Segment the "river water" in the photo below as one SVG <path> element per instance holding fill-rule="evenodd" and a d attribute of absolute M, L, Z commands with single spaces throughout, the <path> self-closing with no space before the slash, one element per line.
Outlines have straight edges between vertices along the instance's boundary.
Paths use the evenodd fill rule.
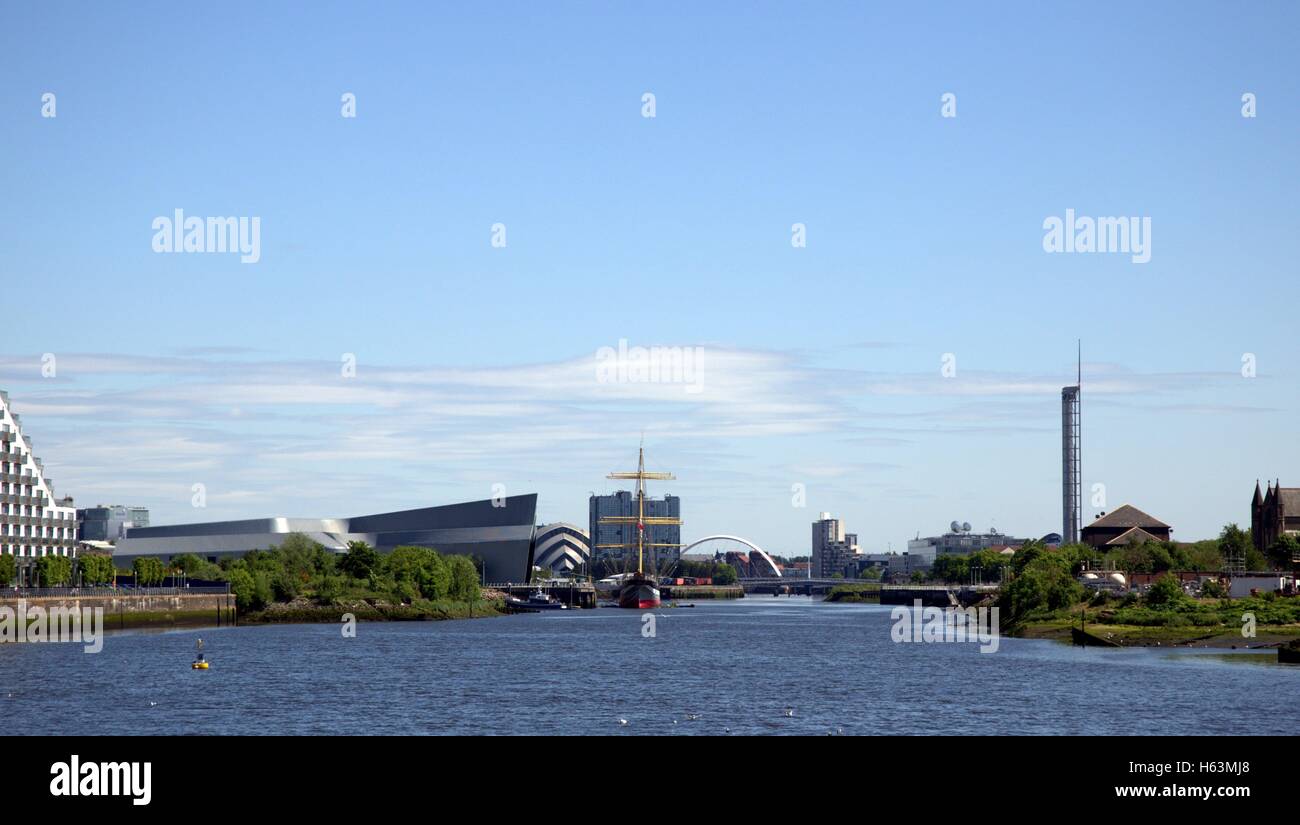
<path fill-rule="evenodd" d="M 1296 734 L 1285 704 L 1300 692 L 1300 667 L 1276 665 L 1274 653 L 1154 649 L 1114 650 L 1080 649 L 1049 641 L 1002 638 L 997 653 L 981 654 L 976 644 L 899 644 L 891 641 L 889 608 L 761 596 L 655 611 L 654 637 L 644 636 L 641 612 L 604 609 L 462 621 L 360 624 L 353 639 L 333 625 L 288 625 L 108 634 L 102 652 L 93 655 L 72 644 L 0 644 L 0 713 L 9 734 L 654 734 L 1159 734 Z M 212 670 L 191 671 L 195 639 L 201 635 Z"/>

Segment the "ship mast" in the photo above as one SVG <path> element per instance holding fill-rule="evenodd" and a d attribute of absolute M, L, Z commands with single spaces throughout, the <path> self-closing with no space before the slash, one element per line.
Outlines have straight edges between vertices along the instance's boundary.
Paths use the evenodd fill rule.
<path fill-rule="evenodd" d="M 638 562 L 637 571 L 639 575 L 644 575 L 644 555 L 647 548 L 666 547 L 681 547 L 677 544 L 645 542 L 645 525 L 681 525 L 681 519 L 664 516 L 645 516 L 645 480 L 676 480 L 672 473 L 658 472 L 646 472 L 644 462 L 644 450 L 643 443 L 638 452 L 638 469 L 634 472 L 612 472 L 606 477 L 610 479 L 637 479 L 637 516 L 609 516 L 600 518 L 600 523 L 623 525 L 635 523 L 637 528 L 636 542 Z M 598 549 L 622 548 L 630 550 L 631 542 L 597 545 Z"/>

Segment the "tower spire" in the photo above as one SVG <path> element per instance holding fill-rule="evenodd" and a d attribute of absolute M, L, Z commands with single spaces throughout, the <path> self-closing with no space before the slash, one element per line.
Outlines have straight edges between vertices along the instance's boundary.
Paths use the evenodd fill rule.
<path fill-rule="evenodd" d="M 1075 385 L 1063 387 L 1061 392 L 1062 410 L 1062 501 L 1063 507 L 1062 542 L 1066 544 L 1078 543 L 1081 532 L 1081 405 L 1080 401 L 1081 387 L 1081 339 L 1077 340 L 1077 379 Z"/>

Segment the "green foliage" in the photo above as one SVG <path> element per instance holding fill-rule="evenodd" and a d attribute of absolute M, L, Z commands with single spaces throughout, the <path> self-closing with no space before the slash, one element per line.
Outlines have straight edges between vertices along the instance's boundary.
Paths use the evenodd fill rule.
<path fill-rule="evenodd" d="M 102 555 L 83 555 L 78 560 L 78 564 L 81 570 L 81 580 L 88 585 L 100 585 L 112 582 L 115 572 L 111 557 Z"/>
<path fill-rule="evenodd" d="M 1161 573 L 1171 569 L 1174 563 L 1170 553 L 1165 545 L 1153 542 L 1134 543 L 1111 550 L 1104 556 L 1107 564 L 1130 575 L 1134 573 Z"/>
<path fill-rule="evenodd" d="M 1072 575 L 1078 576 L 1086 569 L 1089 564 L 1098 558 L 1098 553 L 1092 546 L 1080 543 L 1073 543 L 1060 545 L 1054 552 L 1068 564 Z"/>
<path fill-rule="evenodd" d="M 13 583 L 17 574 L 17 565 L 14 556 L 0 553 L 0 586 L 7 587 Z"/>
<path fill-rule="evenodd" d="M 970 575 L 969 570 L 971 561 L 965 556 L 944 554 L 936 556 L 932 571 L 932 575 L 938 580 L 950 583 L 963 583 L 969 581 Z"/>
<path fill-rule="evenodd" d="M 1225 560 L 1233 557 L 1244 559 L 1247 569 L 1256 569 L 1251 556 L 1252 552 L 1256 560 L 1263 558 L 1253 546 L 1253 542 L 1249 534 L 1234 523 L 1230 523 L 1224 527 L 1218 540 L 1220 554 Z"/>
<path fill-rule="evenodd" d="M 458 555 L 447 557 L 451 575 L 450 590 L 447 597 L 454 601 L 477 601 L 480 597 L 479 574 L 472 560 L 464 556 Z"/>
<path fill-rule="evenodd" d="M 228 567 L 228 578 L 232 592 L 236 594 L 236 604 L 239 610 L 257 610 L 263 608 L 275 600 L 271 584 L 271 574 L 266 570 L 253 567 L 247 564 L 245 559 L 235 559 Z"/>
<path fill-rule="evenodd" d="M 168 566 L 169 570 L 183 573 L 188 578 L 211 580 L 217 580 L 222 578 L 222 571 L 218 566 L 194 554 L 182 554 L 172 558 Z"/>
<path fill-rule="evenodd" d="M 1300 538 L 1292 534 L 1284 534 L 1268 548 L 1267 559 L 1269 564 L 1278 569 L 1290 568 L 1293 559 L 1300 555 Z"/>
<path fill-rule="evenodd" d="M 1148 627 L 1181 627 L 1218 628 L 1222 630 L 1240 630 L 1243 613 L 1253 613 L 1259 626 L 1300 625 L 1300 599 L 1263 596 L 1232 600 L 1225 599 L 1213 602 L 1182 597 L 1158 606 L 1141 606 L 1142 600 L 1130 593 L 1115 610 L 1102 612 L 1095 618 L 1102 623 Z"/>
<path fill-rule="evenodd" d="M 723 562 L 703 561 L 679 560 L 672 569 L 671 574 L 675 576 L 699 578 L 710 578 L 715 585 L 725 585 L 734 584 L 738 578 L 735 568 Z"/>
<path fill-rule="evenodd" d="M 978 575 L 983 582 L 996 582 L 1002 574 L 1001 570 L 1009 564 L 1015 565 L 999 552 L 991 549 L 984 549 L 966 556 L 947 554 L 937 556 L 931 574 L 933 578 L 949 583 L 969 584 L 975 569 L 979 568 Z"/>
<path fill-rule="evenodd" d="M 1222 558 L 1219 552 L 1217 542 L 1213 540 L 1208 540 L 1191 543 L 1168 542 L 1164 544 L 1170 555 L 1173 569 L 1197 571 L 1214 571 L 1222 569 Z"/>
<path fill-rule="evenodd" d="M 1156 579 L 1144 596 L 1144 603 L 1150 607 L 1173 607 L 1187 600 L 1180 581 L 1175 575 L 1163 575 Z"/>
<path fill-rule="evenodd" d="M 408 585 L 415 591 L 403 587 L 402 596 L 407 599 L 419 597 L 430 600 L 446 598 L 451 590 L 451 570 L 447 560 L 435 551 L 425 547 L 403 546 L 394 549 L 385 560 L 387 571 L 399 586 Z"/>
<path fill-rule="evenodd" d="M 63 556 L 49 555 L 37 558 L 35 562 L 39 585 L 43 587 L 57 587 L 66 585 L 71 581 L 72 564 L 71 559 Z"/>
<path fill-rule="evenodd" d="M 271 554 L 277 561 L 286 578 L 297 580 L 299 584 L 308 582 L 313 575 L 324 575 L 333 572 L 335 567 L 334 556 L 317 543 L 300 533 L 290 533 L 279 546 L 273 549 Z"/>
<path fill-rule="evenodd" d="M 867 584 L 855 582 L 836 586 L 831 589 L 824 599 L 828 602 L 856 603 L 879 600 L 880 584 Z"/>
<path fill-rule="evenodd" d="M 141 586 L 151 586 L 161 584 L 166 574 L 165 567 L 159 559 L 151 557 L 137 557 L 133 563 L 133 571 L 136 577 L 136 582 Z"/>
<path fill-rule="evenodd" d="M 1048 552 L 1047 547 L 1037 540 L 1027 542 L 1020 547 L 1012 557 L 1012 571 L 1017 577 L 1033 562 Z"/>
<path fill-rule="evenodd" d="M 1210 579 L 1202 582 L 1200 590 L 1201 597 L 1206 598 L 1228 598 L 1228 588 L 1217 580 Z"/>
<path fill-rule="evenodd" d="M 321 578 L 315 588 L 314 598 L 317 603 L 323 605 L 330 605 L 343 596 L 345 592 L 349 577 L 334 575 L 328 575 Z"/>
<path fill-rule="evenodd" d="M 301 534 L 289 534 L 280 545 L 265 551 L 251 551 L 238 559 L 223 559 L 219 573 L 228 579 L 241 611 L 259 610 L 274 602 L 286 603 L 305 597 L 324 607 L 341 600 L 397 602 L 426 610 L 426 603 L 453 604 L 480 600 L 479 573 L 473 560 L 465 556 L 444 556 L 429 547 L 401 546 L 383 557 L 362 541 L 350 543 L 346 555 L 336 556 Z"/>
<path fill-rule="evenodd" d="M 1079 563 L 1078 554 L 1066 547 L 1054 552 L 1034 543 L 1029 559 L 1023 564 L 1015 578 L 1002 589 L 998 603 L 1010 621 L 1020 621 L 1033 611 L 1053 611 L 1078 603 L 1084 596 L 1084 589 L 1075 579 L 1073 567 Z M 1013 568 L 1020 555 L 1019 551 L 1013 559 Z"/>
<path fill-rule="evenodd" d="M 232 567 L 228 572 L 228 580 L 231 591 L 236 595 L 236 606 L 241 611 L 246 611 L 253 608 L 255 582 L 246 567 Z"/>
<path fill-rule="evenodd" d="M 348 543 L 348 549 L 346 554 L 338 560 L 337 565 L 339 571 L 356 579 L 368 579 L 380 568 L 381 560 L 376 550 L 365 542 L 353 541 Z"/>
<path fill-rule="evenodd" d="M 737 584 L 738 576 L 736 569 L 730 565 L 726 564 L 717 564 L 712 575 L 713 585 L 726 586 Z M 842 574 L 838 574 L 842 579 Z"/>

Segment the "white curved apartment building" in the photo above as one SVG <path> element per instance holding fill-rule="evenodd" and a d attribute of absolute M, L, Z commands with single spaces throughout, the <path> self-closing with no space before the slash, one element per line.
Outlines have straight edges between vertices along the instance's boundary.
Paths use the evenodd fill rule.
<path fill-rule="evenodd" d="M 56 503 L 51 480 L 45 477 L 41 461 L 33 454 L 31 441 L 23 434 L 20 418 L 13 413 L 7 393 L 0 391 L 0 553 L 28 559 L 48 555 L 75 556 L 76 522 L 75 510 L 70 499 L 64 504 Z"/>

